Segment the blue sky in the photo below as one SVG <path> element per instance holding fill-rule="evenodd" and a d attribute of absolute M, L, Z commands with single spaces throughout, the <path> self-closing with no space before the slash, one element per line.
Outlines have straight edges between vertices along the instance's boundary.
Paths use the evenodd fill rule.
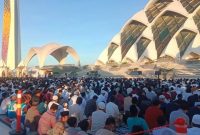
<path fill-rule="evenodd" d="M 27 55 L 28 51 L 31 47 L 37 47 L 53 42 L 60 43 L 64 45 L 69 45 L 73 47 L 78 53 L 81 59 L 81 65 L 89 64 L 93 64 L 115 34 L 120 31 L 125 22 L 133 15 L 144 7 L 148 0 L 20 0 L 20 17 L 21 37 L 22 55 L 22 59 Z M 0 45 L 2 42 L 2 26 L 3 4 L 4 0 L 0 0 Z M 49 57 L 46 62 L 46 64 L 57 64 L 53 58 Z M 31 62 L 30 65 L 36 65 L 37 61 L 35 57 Z M 74 63 L 69 56 L 69 63 Z"/>

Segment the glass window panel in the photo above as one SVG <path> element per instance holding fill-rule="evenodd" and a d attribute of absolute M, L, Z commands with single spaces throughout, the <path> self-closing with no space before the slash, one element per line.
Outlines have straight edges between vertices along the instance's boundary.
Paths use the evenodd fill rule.
<path fill-rule="evenodd" d="M 158 56 L 159 57 L 163 50 L 167 45 L 175 33 L 178 31 L 179 27 L 183 25 L 186 19 L 186 18 L 181 15 L 177 14 L 173 12 L 167 12 L 161 17 L 157 19 L 155 23 L 152 27 L 153 28 L 157 27 L 157 31 L 158 31 L 157 33 L 155 29 L 154 32 L 153 32 Z M 180 24 L 178 25 L 177 19 L 178 20 Z M 181 43 L 181 39 L 179 42 Z"/>
<path fill-rule="evenodd" d="M 192 42 L 196 35 L 197 34 L 193 32 L 188 30 L 182 30 L 177 36 L 176 38 L 177 42 L 180 52 L 180 56 L 182 57 L 190 44 Z M 181 37 L 183 38 L 180 38 Z"/>
<path fill-rule="evenodd" d="M 163 18 L 165 22 L 167 22 L 171 21 L 172 17 L 168 16 L 164 16 L 161 18 Z"/>
<path fill-rule="evenodd" d="M 175 26 L 173 30 L 172 28 L 170 32 L 172 36 L 173 34 L 174 36 L 174 32 L 175 34 L 177 30 L 178 32 L 178 30 Z"/>
<path fill-rule="evenodd" d="M 197 25 L 198 29 L 200 29 L 200 23 Z"/>
<path fill-rule="evenodd" d="M 180 0 L 180 1 L 183 6 L 184 7 L 185 7 L 188 12 L 191 13 L 200 5 L 200 0 Z"/>
<path fill-rule="evenodd" d="M 188 12 L 191 13 L 193 11 L 193 7 L 192 7 L 189 5 L 188 5 L 185 7 Z"/>
<path fill-rule="evenodd" d="M 122 32 L 121 36 L 122 40 L 121 39 L 122 51 L 122 60 L 130 48 L 135 42 L 140 35 L 141 35 L 144 30 L 145 30 L 146 26 L 141 23 L 134 21 L 132 22 L 131 22 L 127 28 Z"/>
<path fill-rule="evenodd" d="M 180 33 L 176 38 L 178 46 L 183 42 L 183 39 Z"/>
<path fill-rule="evenodd" d="M 183 7 L 185 7 L 189 4 L 188 3 L 187 1 L 183 1 L 182 3 Z"/>
<path fill-rule="evenodd" d="M 200 30 L 200 10 L 198 10 L 196 14 L 195 14 L 193 18 L 196 25 L 197 25 L 199 32 Z"/>
<path fill-rule="evenodd" d="M 169 21 L 171 22 L 166 25 L 169 27 L 167 28 L 172 29 L 177 27 L 177 22 L 173 20 L 174 21 Z"/>
<path fill-rule="evenodd" d="M 148 19 L 150 23 L 151 22 L 158 16 L 158 15 L 168 4 L 172 2 L 172 0 L 159 0 L 153 4 L 145 11 Z"/>
<path fill-rule="evenodd" d="M 188 32 L 186 31 L 182 31 L 181 34 L 185 39 L 188 34 Z"/>
<path fill-rule="evenodd" d="M 144 52 L 148 45 L 151 41 L 148 39 L 143 37 L 137 42 L 137 46 L 138 58 L 142 57 L 141 56 Z"/>
<path fill-rule="evenodd" d="M 110 47 L 108 49 L 108 59 L 110 59 L 110 58 L 114 52 L 118 47 L 118 45 L 117 45 L 113 43 L 112 43 Z"/>
<path fill-rule="evenodd" d="M 168 35 L 169 37 L 169 33 L 170 33 L 168 29 L 169 28 L 164 28 L 163 31 L 161 31 L 159 35 L 160 41 L 163 41 Z"/>

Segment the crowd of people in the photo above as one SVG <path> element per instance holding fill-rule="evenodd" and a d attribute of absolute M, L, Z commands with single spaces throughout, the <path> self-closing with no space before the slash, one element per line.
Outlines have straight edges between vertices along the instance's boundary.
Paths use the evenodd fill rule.
<path fill-rule="evenodd" d="M 125 134 L 142 135 L 174 135 L 179 134 L 200 135 L 200 79 L 184 79 L 168 80 L 146 79 L 110 78 L 27 78 L 5 78 L 0 80 L 0 114 L 5 115 L 14 122 L 16 122 L 16 114 L 17 104 L 16 102 L 18 89 L 23 91 L 21 109 L 21 121 L 23 128 L 27 135 L 113 135 L 117 134 L 121 135 Z"/>

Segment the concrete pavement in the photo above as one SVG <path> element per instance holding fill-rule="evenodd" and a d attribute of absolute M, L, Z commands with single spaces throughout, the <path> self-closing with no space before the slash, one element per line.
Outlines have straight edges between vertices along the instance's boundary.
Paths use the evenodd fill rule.
<path fill-rule="evenodd" d="M 0 123 L 0 134 L 3 135 L 9 135 L 9 131 L 12 130 L 6 125 L 1 122 Z"/>

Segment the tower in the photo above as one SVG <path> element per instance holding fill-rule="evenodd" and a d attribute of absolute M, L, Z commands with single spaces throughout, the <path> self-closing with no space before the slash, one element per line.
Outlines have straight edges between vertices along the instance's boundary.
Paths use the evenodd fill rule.
<path fill-rule="evenodd" d="M 4 0 L 4 4 L 3 19 L 3 24 L 2 43 L 2 60 L 4 61 L 8 68 L 12 70 L 16 68 L 18 65 L 21 59 L 21 51 L 20 34 L 19 9 L 19 0 Z"/>

